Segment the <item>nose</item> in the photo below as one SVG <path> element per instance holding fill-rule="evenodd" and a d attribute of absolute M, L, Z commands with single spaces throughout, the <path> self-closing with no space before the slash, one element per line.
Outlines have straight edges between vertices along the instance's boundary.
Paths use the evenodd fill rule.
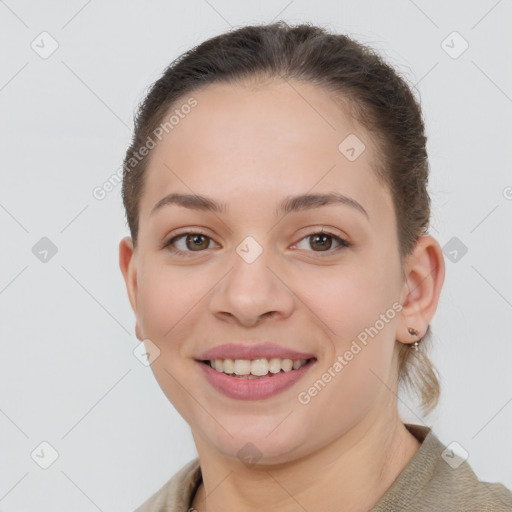
<path fill-rule="evenodd" d="M 294 295 L 283 271 L 271 262 L 265 250 L 254 262 L 249 263 L 237 254 L 234 255 L 232 268 L 216 287 L 210 301 L 210 307 L 213 314 L 222 320 L 234 322 L 246 327 L 254 326 L 260 323 L 263 318 L 281 319 L 290 316 L 295 306 L 295 300 Z"/>

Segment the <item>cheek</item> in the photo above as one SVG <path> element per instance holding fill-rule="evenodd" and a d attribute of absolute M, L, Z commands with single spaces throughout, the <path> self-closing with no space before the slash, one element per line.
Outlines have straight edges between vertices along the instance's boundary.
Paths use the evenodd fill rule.
<path fill-rule="evenodd" d="M 142 278 L 138 288 L 138 306 L 139 318 L 145 338 L 149 338 L 159 345 L 162 350 L 175 349 L 179 348 L 171 341 L 183 339 L 191 320 L 200 308 L 201 299 L 208 289 L 200 283 L 197 276 L 190 275 L 185 271 L 167 266 L 148 263 L 142 270 Z"/>
<path fill-rule="evenodd" d="M 189 359 L 193 348 L 187 345 L 187 340 L 193 331 L 193 326 L 197 324 L 201 306 L 201 298 L 205 296 L 207 290 L 197 277 L 189 276 L 186 270 L 148 262 L 141 273 L 142 278 L 138 288 L 138 317 L 144 337 L 150 339 L 159 349 L 159 356 L 151 363 L 151 369 L 160 387 L 167 398 L 187 422 L 194 422 L 194 401 L 191 402 L 190 390 L 194 387 L 190 378 L 192 366 L 196 363 Z"/>
<path fill-rule="evenodd" d="M 376 375 L 387 381 L 392 359 L 397 315 L 399 291 L 398 274 L 391 268 L 368 259 L 360 264 L 334 268 L 328 273 L 323 269 L 322 275 L 318 274 L 314 280 L 302 280 L 302 292 L 307 298 L 307 303 L 317 318 L 321 319 L 326 338 L 332 342 L 326 347 L 324 363 L 319 371 L 335 373 L 340 376 L 335 385 L 343 387 L 343 393 L 335 395 L 343 402 L 353 401 L 354 408 L 363 396 L 370 398 L 375 391 L 375 386 L 383 387 Z M 333 367 L 339 356 L 343 358 L 340 366 Z"/>
<path fill-rule="evenodd" d="M 300 278 L 300 294 L 309 307 L 324 323 L 327 333 L 335 340 L 339 340 L 339 349 L 343 348 L 343 344 L 357 335 L 366 328 L 372 326 L 392 305 L 398 295 L 394 289 L 398 290 L 393 272 L 385 269 L 377 263 L 366 261 L 360 264 L 334 267 L 328 271 L 324 268 L 320 271 Z"/>

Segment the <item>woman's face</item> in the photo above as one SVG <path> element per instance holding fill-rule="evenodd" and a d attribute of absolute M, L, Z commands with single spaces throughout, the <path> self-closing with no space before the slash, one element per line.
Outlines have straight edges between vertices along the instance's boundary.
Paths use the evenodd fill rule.
<path fill-rule="evenodd" d="M 130 261 L 125 276 L 137 324 L 137 335 L 156 358 L 150 366 L 162 390 L 191 427 L 195 438 L 226 456 L 235 457 L 244 446 L 269 464 L 292 460 L 325 446 L 361 422 L 370 422 L 394 406 L 396 377 L 393 355 L 400 305 L 405 295 L 400 266 L 395 216 L 390 193 L 378 181 L 372 169 L 378 158 L 368 133 L 352 121 L 327 93 L 313 85 L 294 82 L 272 82 L 256 88 L 215 83 L 193 94 L 198 104 L 178 121 L 153 150 L 140 205 L 138 245 L 130 260 L 130 238 L 121 241 L 121 257 Z M 315 358 L 301 369 L 252 380 L 221 374 L 201 361 L 206 351 L 227 344 L 254 347 L 263 343 L 275 344 L 269 352 L 251 353 L 269 359 L 287 349 Z M 299 195 L 345 195 L 349 201 L 292 200 Z M 191 196 L 188 201 L 157 204 L 170 193 Z M 222 358 L 256 359 L 229 347 Z M 222 205 L 217 211 L 203 206 L 214 202 Z M 233 363 L 242 373 L 247 363 Z M 196 201 L 202 195 L 211 203 Z"/>

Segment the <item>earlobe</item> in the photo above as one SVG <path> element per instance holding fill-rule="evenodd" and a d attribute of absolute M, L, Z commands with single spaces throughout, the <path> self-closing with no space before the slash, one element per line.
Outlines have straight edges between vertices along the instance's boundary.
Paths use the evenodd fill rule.
<path fill-rule="evenodd" d="M 136 336 L 139 341 L 143 341 L 144 340 L 144 336 L 142 335 L 138 321 L 136 321 L 135 330 Z"/>
<path fill-rule="evenodd" d="M 397 340 L 406 343 L 413 343 L 424 336 L 437 308 L 442 287 L 444 282 L 445 272 L 445 264 L 442 250 L 436 239 L 429 235 L 422 235 L 418 240 L 412 253 L 408 258 L 405 271 L 406 279 L 403 290 L 402 309 L 396 335 Z M 411 335 L 411 328 L 419 332 L 417 336 Z"/>

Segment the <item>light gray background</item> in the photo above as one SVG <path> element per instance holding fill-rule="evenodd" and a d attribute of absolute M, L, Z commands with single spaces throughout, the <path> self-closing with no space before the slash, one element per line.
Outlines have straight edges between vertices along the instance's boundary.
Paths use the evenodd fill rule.
<path fill-rule="evenodd" d="M 205 39 L 237 26 L 284 19 L 290 22 L 310 21 L 347 34 L 378 49 L 417 86 L 426 118 L 432 171 L 430 183 L 433 204 L 432 233 L 444 247 L 453 236 L 468 249 L 455 263 L 446 257 L 447 273 L 439 308 L 432 325 L 435 348 L 431 355 L 442 376 L 442 401 L 433 415 L 423 419 L 408 396 L 399 401 L 404 420 L 429 425 L 446 445 L 455 440 L 469 452 L 468 462 L 483 481 L 500 481 L 512 489 L 512 242 L 512 175 L 510 167 L 512 91 L 511 1 L 450 2 L 410 0 L 376 1 L 262 1 L 247 3 L 224 0 L 180 2 L 105 1 L 27 2 L 9 0 L 0 3 L 0 35 L 1 175 L 0 190 L 1 255 L 0 278 L 0 511 L 129 511 L 141 503 L 196 454 L 188 426 L 164 397 L 151 372 L 131 353 L 139 343 L 134 334 L 134 320 L 118 265 L 118 242 L 126 233 L 119 186 L 100 201 L 92 193 L 119 169 L 130 138 L 134 110 L 146 90 L 174 57 Z M 49 238 L 59 251 L 44 264 L 31 249 L 43 237 Z M 43 30 L 58 42 L 58 49 L 45 60 L 31 48 L 32 40 L 48 49 L 50 40 L 40 43 Z M 60 455 L 48 469 L 42 469 L 30 456 L 50 457 L 42 442 L 48 442 Z M 457 31 L 470 47 L 455 59 L 464 42 L 450 33 Z"/>

